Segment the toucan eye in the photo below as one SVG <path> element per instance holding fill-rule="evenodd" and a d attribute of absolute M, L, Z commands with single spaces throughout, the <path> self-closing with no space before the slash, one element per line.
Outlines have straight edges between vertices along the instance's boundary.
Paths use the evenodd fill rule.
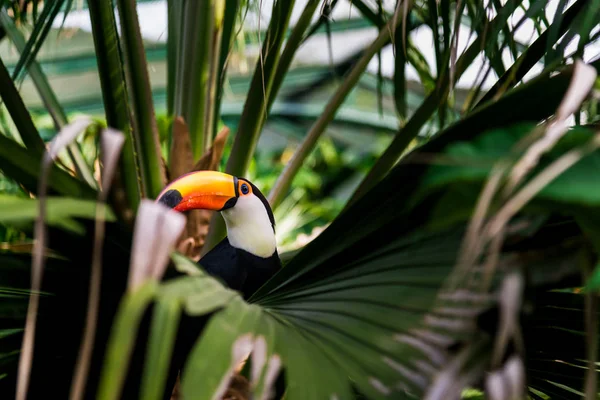
<path fill-rule="evenodd" d="M 244 195 L 249 193 L 249 189 L 248 185 L 244 183 L 244 184 L 241 185 L 241 191 Z"/>

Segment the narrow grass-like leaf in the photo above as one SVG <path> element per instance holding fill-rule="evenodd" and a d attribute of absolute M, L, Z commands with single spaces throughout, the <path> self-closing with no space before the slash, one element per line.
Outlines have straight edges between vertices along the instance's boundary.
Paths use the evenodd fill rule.
<path fill-rule="evenodd" d="M 122 59 L 119 49 L 120 45 L 117 30 L 113 6 L 110 2 L 97 2 L 91 1 L 89 5 L 90 16 L 103 98 L 106 119 L 108 126 L 123 132 L 125 136 L 125 141 L 121 155 L 117 179 L 117 191 L 121 183 L 124 188 L 128 206 L 135 212 L 139 204 L 141 191 L 138 167 L 135 157 L 125 78 Z"/>
<path fill-rule="evenodd" d="M 436 68 L 436 75 L 439 76 L 442 69 L 444 50 L 444 45 L 441 41 L 440 36 L 438 9 L 438 2 L 435 0 L 427 0 L 428 10 L 428 16 L 427 23 L 431 30 L 433 38 L 433 45 L 435 54 Z M 444 29 L 443 34 L 445 38 L 448 34 L 448 43 L 449 41 L 449 25 L 446 21 L 449 16 L 443 17 L 444 21 L 443 25 Z M 449 3 L 446 0 L 445 3 Z"/>
<path fill-rule="evenodd" d="M 384 27 L 387 22 L 382 18 L 383 16 L 376 13 L 362 0 L 351 0 L 352 5 L 358 9 L 361 14 L 375 25 L 380 29 Z"/>
<path fill-rule="evenodd" d="M 53 226 L 70 227 L 76 218 L 94 219 L 95 215 L 96 201 L 65 197 L 47 197 L 46 202 L 47 212 L 46 219 L 47 224 Z M 0 196 L 0 206 L 2 210 L 0 213 L 0 222 L 4 224 L 28 224 L 36 219 L 38 215 L 39 207 L 37 199 L 24 198 L 15 196 L 5 196 Z M 110 209 L 106 209 L 106 217 L 107 221 L 115 221 L 114 213 Z"/>
<path fill-rule="evenodd" d="M 394 74 L 394 96 L 396 111 L 402 121 L 406 117 L 406 93 L 406 77 L 405 73 L 408 44 L 403 42 L 402 31 L 398 25 L 394 32 L 394 53 L 395 57 Z"/>
<path fill-rule="evenodd" d="M 229 158 L 226 169 L 227 173 L 237 176 L 243 176 L 246 172 L 265 121 L 268 108 L 269 99 L 277 94 L 272 92 L 274 78 L 280 59 L 280 53 L 291 15 L 296 0 L 278 0 L 274 2 L 272 16 L 251 83 L 249 91 L 240 120 L 235 140 Z"/>
<path fill-rule="evenodd" d="M 499 77 L 505 73 L 505 70 L 501 56 L 503 48 L 499 48 L 497 38 L 496 40 L 489 38 L 486 42 L 484 52 L 491 66 Z M 475 6 L 474 2 L 466 1 L 466 7 L 474 29 L 476 30 L 477 34 L 485 37 L 488 33 L 489 27 L 489 22 L 485 14 L 478 9 L 474 10 Z M 503 27 L 503 31 L 508 30 L 507 26 Z M 482 19 L 483 23 L 478 22 Z M 497 1 L 495 0 L 495 5 Z"/>
<path fill-rule="evenodd" d="M 456 5 L 454 23 L 454 29 L 450 43 L 446 47 L 446 52 L 449 53 L 450 58 L 449 73 L 449 86 L 451 93 L 454 88 L 455 83 L 458 81 L 458 77 L 455 76 L 458 47 L 458 38 L 461 25 L 461 21 L 466 1 L 462 0 L 457 0 Z M 441 109 L 439 110 L 440 124 L 442 126 L 444 125 L 446 109 L 446 103 L 444 100 L 441 104 Z M 438 79 L 443 80 L 444 78 L 445 70 L 443 70 L 438 73 Z M 442 12 L 444 18 L 449 18 L 450 14 L 449 10 L 446 12 Z M 449 6 L 449 2 L 445 2 L 448 6 Z M 510 10 L 509 5 L 506 9 Z M 481 38 L 482 42 L 485 38 Z"/>
<path fill-rule="evenodd" d="M 156 400 L 160 399 L 165 387 L 170 359 L 173 349 L 181 312 L 179 301 L 171 297 L 159 297 L 154 307 L 152 321 L 142 384 L 141 397 L 148 400 Z"/>
<path fill-rule="evenodd" d="M 190 78 L 183 87 L 176 88 L 176 96 L 181 96 L 181 109 L 176 110 L 177 114 L 183 116 L 188 126 L 192 145 L 192 151 L 195 160 L 200 158 L 212 140 L 212 127 L 208 124 L 213 118 L 212 109 L 207 107 L 212 100 L 210 87 L 214 87 L 215 77 L 210 77 L 211 67 L 211 59 L 218 63 L 219 55 L 215 52 L 221 49 L 219 45 L 214 46 L 213 38 L 220 37 L 222 22 L 222 9 L 215 9 L 223 6 L 221 1 L 216 2 L 205 0 L 185 2 L 183 18 L 182 43 L 183 49 L 178 67 L 184 69 L 183 75 Z M 217 36 L 213 36 L 213 29 L 218 32 Z M 210 111 L 210 115 L 206 112 Z"/>
<path fill-rule="evenodd" d="M 425 89 L 425 93 L 429 93 L 434 89 L 436 85 L 435 80 L 427 60 L 424 56 L 414 44 L 413 44 L 409 38 L 407 45 L 407 61 L 414 67 L 418 74 L 421 82 Z"/>
<path fill-rule="evenodd" d="M 25 47 L 19 50 L 21 52 L 21 56 L 13 72 L 13 77 L 16 81 L 23 69 L 27 69 L 29 65 L 36 57 L 51 28 L 54 21 L 61 9 L 64 3 L 64 0 L 49 0 L 44 5 L 42 12 L 34 25 L 33 30 Z"/>
<path fill-rule="evenodd" d="M 25 325 L 25 329 L 19 362 L 17 381 L 17 400 L 26 400 L 28 392 L 34 351 L 35 335 L 37 323 L 37 317 L 39 306 L 39 298 L 43 277 L 45 261 L 45 248 L 47 240 L 46 223 L 46 205 L 45 198 L 47 194 L 49 173 L 54 161 L 62 150 L 74 141 L 79 134 L 92 122 L 87 119 L 81 119 L 63 128 L 50 144 L 49 149 L 44 155 L 41 165 L 40 178 L 38 182 L 37 194 L 39 201 L 39 212 L 34 227 L 34 235 L 35 239 L 33 251 L 31 289 Z"/>
<path fill-rule="evenodd" d="M 395 138 L 373 166 L 367 175 L 362 181 L 352 196 L 348 204 L 350 204 L 365 193 L 389 171 L 402 155 L 410 143 L 419 133 L 423 126 L 433 114 L 440 101 L 445 101 L 449 88 L 450 83 L 447 74 L 441 82 L 438 82 L 438 86 L 435 92 L 428 95 L 421 105 L 415 112 L 405 126 L 397 133 Z M 454 78 L 458 80 L 480 51 L 482 38 L 478 37 L 463 53 L 456 63 L 456 69 Z M 512 8 L 508 6 L 503 8 L 501 13 L 498 14 L 491 23 L 492 27 L 497 26 L 502 26 L 507 20 L 516 6 L 512 4 Z"/>
<path fill-rule="evenodd" d="M 119 398 L 124 382 L 135 343 L 136 336 L 142 316 L 155 295 L 157 290 L 157 283 L 154 281 L 149 281 L 140 286 L 133 292 L 126 293 L 122 300 L 113 325 L 109 341 L 107 347 L 106 359 L 104 364 L 97 396 L 101 400 L 110 400 Z"/>
<path fill-rule="evenodd" d="M 40 158 L 45 150 L 45 146 L 34 125 L 30 115 L 25 106 L 2 60 L 0 59 L 0 93 L 1 97 L 19 132 L 21 139 L 34 156 Z"/>
<path fill-rule="evenodd" d="M 228 68 L 227 68 L 229 56 L 231 55 L 232 47 L 238 33 L 236 23 L 242 8 L 240 6 L 240 0 L 225 0 L 225 7 L 223 19 L 223 23 L 221 43 L 221 47 L 219 53 L 220 60 L 219 61 L 216 89 L 213 121 L 214 121 L 213 127 L 216 131 L 212 134 L 215 135 L 219 120 L 224 86 Z"/>
<path fill-rule="evenodd" d="M 67 123 L 67 118 L 49 84 L 47 79 L 40 66 L 33 58 L 27 62 L 27 68 L 36 87 L 43 101 L 55 123 L 58 130 Z M 6 10 L 0 10 L 0 23 L 11 41 L 18 51 L 22 56 L 19 61 L 22 62 L 24 57 L 29 55 L 27 50 L 32 50 L 28 47 L 32 42 L 26 42 L 25 38 L 16 26 L 14 22 L 8 15 Z M 53 4 L 48 4 L 47 11 L 52 10 Z M 13 71 L 16 72 L 17 68 Z"/>
<path fill-rule="evenodd" d="M 600 0 L 592 0 L 589 4 L 587 11 L 583 18 L 583 23 L 582 23 L 578 33 L 580 38 L 577 49 L 576 53 L 576 57 L 583 58 L 583 52 L 586 44 L 590 43 L 590 34 L 600 17 Z"/>
<path fill-rule="evenodd" d="M 167 30 L 168 28 L 167 38 L 167 116 L 174 116 L 174 106 L 176 86 L 177 66 L 178 47 L 181 40 L 179 22 L 181 19 L 181 11 L 184 2 L 175 0 L 167 0 Z"/>
<path fill-rule="evenodd" d="M 515 32 L 514 27 L 511 31 L 511 27 L 508 23 L 502 27 L 502 31 L 504 35 L 504 43 L 507 43 L 509 49 L 514 60 L 516 60 L 518 55 L 517 50 L 517 45 L 514 37 L 513 32 Z M 497 0 L 494 0 L 494 5 L 496 10 L 500 10 L 503 6 L 501 2 Z M 499 50 L 499 54 L 503 50 L 502 46 Z M 501 62 L 501 58 L 498 63 L 499 65 Z M 498 76 L 502 76 L 499 73 Z M 503 64 L 502 67 L 503 69 Z"/>
<path fill-rule="evenodd" d="M 382 55 L 381 50 L 377 54 L 377 84 L 376 88 L 377 108 L 381 117 L 383 114 L 383 96 L 382 89 L 383 85 L 382 62 Z M 377 0 L 378 13 L 383 20 L 383 5 L 382 0 Z M 399 13 L 394 14 L 394 18 L 400 18 Z M 407 5 L 409 1 L 404 1 L 403 4 Z M 331 48 L 331 41 L 329 38 L 329 47 Z M 331 35 L 328 29 L 328 35 L 330 39 Z M 331 63 L 333 63 L 333 59 L 331 56 Z M 398 3 L 397 7 L 400 7 L 400 3 Z M 401 42 L 405 44 L 405 39 Z M 329 27 L 329 24 L 326 25 Z M 405 32 L 404 30 L 401 32 Z"/>
<path fill-rule="evenodd" d="M 537 38 L 523 53 L 507 71 L 494 85 L 477 104 L 475 108 L 501 96 L 507 90 L 512 87 L 523 78 L 528 71 L 544 56 L 547 42 L 549 39 L 549 28 Z M 575 18 L 582 9 L 586 2 L 583 0 L 579 0 L 569 7 L 560 21 L 554 21 L 552 25 L 558 32 L 561 37 L 567 30 Z M 526 21 L 527 14 L 523 17 L 522 21 Z"/>
<path fill-rule="evenodd" d="M 37 155 L 13 141 L 4 135 L 0 135 L 0 168 L 6 176 L 18 182 L 26 188 L 30 193 L 35 193 L 40 172 L 41 154 Z M 95 197 L 96 191 L 84 183 L 73 177 L 55 165 L 52 165 L 49 183 L 49 188 L 54 192 L 73 197 L 85 198 L 89 199 Z"/>
<path fill-rule="evenodd" d="M 165 176 L 163 167 L 161 163 L 159 140 L 147 67 L 146 56 L 142 40 L 136 8 L 136 2 L 132 0 L 117 0 L 121 30 L 121 43 L 124 55 L 126 76 L 130 94 L 134 118 L 133 128 L 135 143 L 141 171 L 143 193 L 146 197 L 155 198 L 165 185 Z"/>
<path fill-rule="evenodd" d="M 548 29 L 548 33 L 545 52 L 545 65 L 548 66 L 558 57 L 563 55 L 559 55 L 553 47 L 555 46 L 562 35 L 559 34 L 559 30 L 563 16 L 563 12 L 568 2 L 567 0 L 558 0 L 556 10 L 553 19 L 553 23 Z"/>
<path fill-rule="evenodd" d="M 66 3 L 63 8 L 64 9 L 63 16 L 63 17 L 59 31 L 63 31 L 62 30 L 66 21 L 66 19 L 73 6 L 74 0 L 64 0 L 66 1 Z M 36 7 L 35 4 L 34 7 Z"/>
<path fill-rule="evenodd" d="M 26 67 L 35 86 L 45 106 L 52 118 L 54 123 L 55 129 L 59 132 L 68 122 L 67 117 L 65 113 L 39 64 L 33 58 L 26 62 Z M 75 142 L 68 146 L 68 152 L 74 166 L 75 170 L 80 177 L 92 187 L 96 187 L 96 183 L 94 179 L 90 168 L 83 157 L 79 143 Z M 0 10 L 0 22 L 8 34 L 11 40 L 19 52 L 24 56 L 27 52 L 25 40 L 22 34 L 16 27 L 13 22 L 7 14 L 5 10 Z"/>
<path fill-rule="evenodd" d="M 287 40 L 275 72 L 271 89 L 273 95 L 268 97 L 268 110 L 270 110 L 275 100 L 277 94 L 293 60 L 295 54 L 301 45 L 305 33 L 309 26 L 320 0 L 309 0 L 305 6 L 288 39 Z"/>
<path fill-rule="evenodd" d="M 323 24 L 327 23 L 331 18 L 332 13 L 338 3 L 338 0 L 327 0 L 322 4 L 321 14 L 319 18 L 308 30 L 303 40 L 303 43 L 315 34 Z"/>
<path fill-rule="evenodd" d="M 442 0 L 439 5 L 439 14 L 435 14 L 442 20 L 442 30 L 443 34 L 441 40 L 443 43 L 443 52 L 440 52 L 441 57 L 439 61 L 441 66 L 445 66 L 450 56 L 453 35 L 453 31 L 451 30 L 452 24 L 451 16 L 452 18 L 451 6 L 452 2 L 447 0 Z M 456 22 L 460 23 L 462 17 L 462 13 L 459 13 L 460 9 L 464 9 L 466 1 L 455 2 L 456 8 L 454 15 Z M 438 77 L 442 76 L 444 70 L 438 70 Z M 432 3 L 429 7 L 434 7 Z"/>
<path fill-rule="evenodd" d="M 70 398 L 76 400 L 83 398 L 91 361 L 93 347 L 98 320 L 102 271 L 102 250 L 105 234 L 105 206 L 121 151 L 125 138 L 121 132 L 110 130 L 104 130 L 101 135 L 101 159 L 103 168 L 101 174 L 102 189 L 98 194 L 98 203 L 94 235 L 94 243 L 89 288 L 88 307 L 84 335 L 76 365 L 76 371 L 73 379 Z"/>
<path fill-rule="evenodd" d="M 201 158 L 213 143 L 216 133 L 216 128 L 219 119 L 216 113 L 216 98 L 221 75 L 220 53 L 224 26 L 224 17 L 226 4 L 226 0 L 216 0 L 212 5 L 213 22 L 211 26 L 212 29 L 210 33 L 210 51 L 208 61 L 208 69 L 207 88 L 206 93 L 207 99 L 205 104 L 204 113 L 206 121 L 204 131 L 204 150 L 200 155 Z"/>
<path fill-rule="evenodd" d="M 370 45 L 361 58 L 346 77 L 331 99 L 320 117 L 314 124 L 275 183 L 268 197 L 270 202 L 274 208 L 278 205 L 286 194 L 302 164 L 327 126 L 333 119 L 337 111 L 350 91 L 356 84 L 373 56 L 391 40 L 390 33 L 395 31 L 396 27 L 394 24 L 399 22 L 399 18 L 392 18 L 389 23 L 385 27 L 381 29 L 379 35 L 375 41 Z"/>

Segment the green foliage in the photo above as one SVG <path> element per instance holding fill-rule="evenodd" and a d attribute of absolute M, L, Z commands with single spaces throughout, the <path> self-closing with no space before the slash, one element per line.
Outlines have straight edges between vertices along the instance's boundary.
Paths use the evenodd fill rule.
<path fill-rule="evenodd" d="M 47 212 L 46 219 L 46 224 L 57 226 L 74 231 L 81 234 L 85 234 L 85 229 L 75 219 L 79 218 L 96 219 L 96 201 L 84 200 L 65 197 L 47 198 L 46 201 Z M 0 195 L 0 205 L 2 209 L 0 213 L 0 223 L 8 225 L 26 222 L 31 223 L 37 218 L 39 210 L 39 205 L 37 200 L 14 196 Z M 114 221 L 115 217 L 109 209 L 107 216 L 107 220 Z"/>
<path fill-rule="evenodd" d="M 107 125 L 121 131 L 126 134 L 125 142 L 120 161 L 121 178 L 129 206 L 134 210 L 137 209 L 141 195 L 139 180 L 139 162 L 134 155 L 133 138 L 131 134 L 132 124 L 128 107 L 128 102 L 123 59 L 119 50 L 119 40 L 113 7 L 110 2 L 90 2 L 90 15 L 94 37 L 101 84 Z"/>
<path fill-rule="evenodd" d="M 493 379 L 523 396 L 524 385 L 514 385 L 509 375 L 526 382 L 531 398 L 593 398 L 598 391 L 593 380 L 598 353 L 597 299 L 589 294 L 599 288 L 597 213 L 600 203 L 597 181 L 600 153 L 596 132 L 580 123 L 597 121 L 597 95 L 582 103 L 573 93 L 589 93 L 579 66 L 566 65 L 597 38 L 597 1 L 560 2 L 550 24 L 544 19 L 548 2 L 399 2 L 390 10 L 359 0 L 351 1 L 364 18 L 378 28 L 380 35 L 361 52 L 334 70 L 346 72 L 307 133 L 279 150 L 261 150 L 259 140 L 299 47 L 323 25 L 330 35 L 329 18 L 338 1 L 327 2 L 314 26 L 310 24 L 320 2 L 308 1 L 292 31 L 288 27 L 295 1 L 276 0 L 242 111 L 220 161 L 220 168 L 253 180 L 276 204 L 277 240 L 286 266 L 247 301 L 185 257 L 174 252 L 163 280 L 157 255 L 141 266 L 130 260 L 135 242 L 167 244 L 166 236 L 145 230 L 133 238 L 131 224 L 141 198 L 154 198 L 164 185 L 171 156 L 196 162 L 209 150 L 219 126 L 228 61 L 247 7 L 259 7 L 260 2 L 220 1 L 169 1 L 167 115 L 156 116 L 135 0 L 118 0 L 120 31 L 110 2 L 89 4 L 107 126 L 120 130 L 127 137 L 113 187 L 96 181 L 106 173 L 99 124 L 88 130 L 69 154 L 50 166 L 49 197 L 38 194 L 41 166 L 48 153 L 42 136 L 44 122 L 32 117 L 4 61 L 0 59 L 0 93 L 13 125 L 3 120 L 0 142 L 0 240 L 0 396 L 14 397 L 32 274 L 32 245 L 42 238 L 31 228 L 45 209 L 46 248 L 42 249 L 47 266 L 42 284 L 29 397 L 68 397 L 87 318 L 98 320 L 85 391 L 86 398 L 162 398 L 169 395 L 179 371 L 184 398 L 222 398 L 237 366 L 249 356 L 244 371 L 255 397 L 316 398 L 478 398 L 494 395 Z M 398 115 L 398 131 L 392 138 L 383 133 L 368 137 L 369 149 L 350 145 L 348 124 L 335 136 L 336 113 L 359 84 L 369 61 L 388 43 L 396 50 L 394 79 L 387 93 Z M 55 124 L 49 138 L 68 120 L 35 57 L 61 4 L 71 7 L 70 0 L 31 5 L 32 18 L 13 3 L 0 2 L 0 22 L 21 55 L 13 76 L 27 68 Z M 436 63 L 431 66 L 409 34 L 416 27 L 431 30 Z M 174 119 L 186 120 L 190 154 L 172 154 Z M 485 64 L 468 94 L 461 93 L 455 84 L 479 56 Z M 541 34 L 530 46 L 519 42 L 515 32 L 525 21 L 538 25 Z M 97 316 L 86 310 L 89 281 L 102 288 Z M 407 64 L 416 69 L 424 95 L 414 107 Z M 459 27 L 475 34 L 473 42 L 458 55 L 457 40 Z M 9 15 L 35 24 L 26 43 Z M 104 218 L 99 219 L 98 191 L 99 187 L 111 194 Z M 547 133 L 573 112 L 578 115 L 575 126 Z M 381 76 L 373 83 L 382 105 L 385 85 Z M 542 61 L 544 70 L 525 83 L 522 79 Z M 482 82 L 494 72 L 498 77 L 487 91 Z M 566 50 L 576 35 L 581 38 L 574 54 Z M 142 267 L 148 280 L 132 286 Z M 214 223 L 207 246 L 221 234 Z M 512 64 L 501 56 L 505 50 L 513 56 Z M 524 373 L 508 370 L 522 364 Z M 303 87 L 289 96 L 304 96 Z M 92 271 L 92 256 L 101 269 Z"/>
<path fill-rule="evenodd" d="M 138 326 L 146 308 L 149 304 L 156 290 L 156 286 L 152 283 L 148 283 L 132 294 L 126 295 L 121 303 L 118 316 L 113 325 L 113 332 L 108 347 L 107 357 L 100 383 L 100 389 L 98 395 L 98 399 L 111 399 L 118 398 L 123 387 L 130 358 L 133 351 Z"/>
<path fill-rule="evenodd" d="M 102 51 L 113 51 L 117 43 L 122 44 L 124 70 L 131 96 L 132 131 L 136 148 L 137 159 L 142 183 L 141 190 L 143 197 L 155 198 L 160 192 L 165 183 L 164 171 L 162 170 L 158 139 L 158 134 L 145 54 L 134 0 L 118 0 L 117 3 L 120 16 L 121 37 L 109 43 L 110 48 L 98 49 Z M 118 101 L 114 106 L 123 107 L 126 103 L 124 90 L 117 80 L 117 86 L 110 89 L 118 91 L 109 94 L 119 96 Z M 117 55 L 112 54 L 111 66 L 107 66 L 112 72 L 117 74 L 116 80 L 122 77 L 122 69 L 115 67 Z M 104 31 L 108 38 L 115 35 L 114 31 Z M 134 168 L 130 160 L 128 167 L 130 171 Z M 119 120 L 119 125 L 125 123 Z M 114 25 L 109 24 L 109 29 Z"/>

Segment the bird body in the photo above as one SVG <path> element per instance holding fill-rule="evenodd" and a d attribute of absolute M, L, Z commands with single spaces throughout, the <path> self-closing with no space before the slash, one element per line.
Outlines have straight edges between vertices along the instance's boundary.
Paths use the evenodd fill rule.
<path fill-rule="evenodd" d="M 265 278 L 274 275 L 281 267 L 281 262 L 276 251 L 270 256 L 265 258 L 258 256 L 243 249 L 237 248 L 231 245 L 228 237 L 226 237 L 208 253 L 201 259 L 200 263 L 206 272 L 222 280 L 229 288 L 239 291 L 244 294 L 246 298 L 258 290 L 265 282 Z"/>
<path fill-rule="evenodd" d="M 206 272 L 218 278 L 232 289 L 240 291 L 247 299 L 255 292 L 282 267 L 277 251 L 275 233 L 275 222 L 272 210 L 267 200 L 257 187 L 246 179 L 214 171 L 198 171 L 180 177 L 167 186 L 159 196 L 157 201 L 177 211 L 183 212 L 194 209 L 203 209 L 220 211 L 225 221 L 227 229 L 227 237 L 205 255 L 199 262 Z"/>

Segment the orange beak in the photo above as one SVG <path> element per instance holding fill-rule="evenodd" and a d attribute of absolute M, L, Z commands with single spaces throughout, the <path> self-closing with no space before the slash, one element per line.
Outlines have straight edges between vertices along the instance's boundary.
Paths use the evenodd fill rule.
<path fill-rule="evenodd" d="M 158 197 L 157 201 L 179 212 L 195 209 L 203 209 L 219 211 L 233 207 L 237 200 L 237 178 L 231 175 L 214 171 L 199 171 L 184 175 L 174 181 L 163 190 Z"/>

